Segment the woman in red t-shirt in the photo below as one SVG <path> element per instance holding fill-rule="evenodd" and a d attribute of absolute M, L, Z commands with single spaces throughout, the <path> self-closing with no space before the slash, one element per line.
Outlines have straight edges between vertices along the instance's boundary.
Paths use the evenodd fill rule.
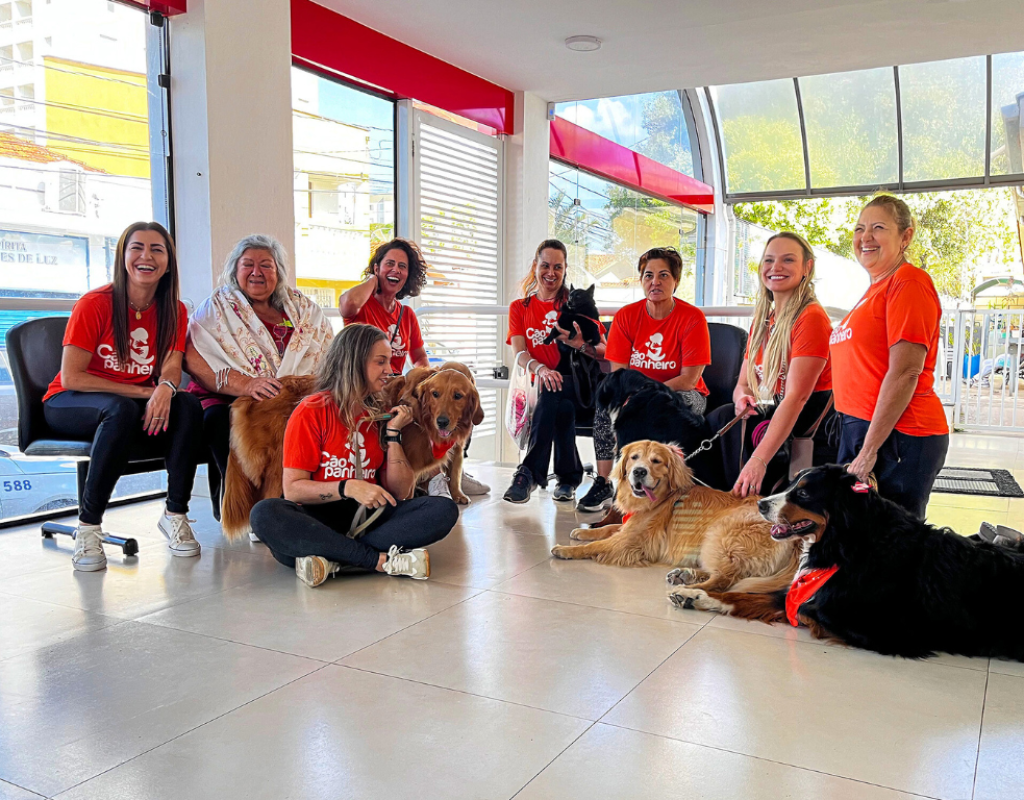
<path fill-rule="evenodd" d="M 733 395 L 733 404 L 722 406 L 707 416 L 712 430 L 719 430 L 737 415 L 746 415 L 746 424 L 733 426 L 720 440 L 724 478 L 723 489 L 730 489 L 738 496 L 772 491 L 777 483 L 788 476 L 788 450 L 785 446 L 793 433 L 804 437 L 817 422 L 815 438 L 827 447 L 824 413 L 829 406 L 832 382 L 829 355 L 830 320 L 814 293 L 814 254 L 809 244 L 796 233 L 784 231 L 769 238 L 759 267 L 760 287 L 751 325 L 746 354 Z"/>
<path fill-rule="evenodd" d="M 174 556 L 198 556 L 200 551 L 186 516 L 202 445 L 202 409 L 198 398 L 179 390 L 188 313 L 179 299 L 179 277 L 173 243 L 167 231 L 156 222 L 129 225 L 118 241 L 112 284 L 88 292 L 75 304 L 65 333 L 61 369 L 44 397 L 44 417 L 55 436 L 92 441 L 89 467 L 80 505 L 73 564 L 78 571 L 98 571 L 107 567 L 102 545 L 101 520 L 118 478 L 123 474 L 130 456 L 164 458 L 168 475 L 167 505 L 158 525 Z"/>
<path fill-rule="evenodd" d="M 940 299 L 928 274 L 906 262 L 905 255 L 914 235 L 914 222 L 907 204 L 895 197 L 881 194 L 864 207 L 854 230 L 854 253 L 872 281 L 864 296 L 835 329 L 830 340 L 836 410 L 843 416 L 839 460 L 864 482 L 873 471 L 880 493 L 923 520 L 932 486 L 943 465 L 949 443 L 948 424 L 943 406 L 933 388 L 942 310 Z"/>
<path fill-rule="evenodd" d="M 283 499 L 262 500 L 251 511 L 249 524 L 279 562 L 294 569 L 299 579 L 312 588 L 339 571 L 373 571 L 425 580 L 430 574 L 429 556 L 424 548 L 446 536 L 458 520 L 457 505 L 449 498 L 431 496 L 408 499 L 414 488 L 414 475 L 402 446 L 401 430 L 413 419 L 408 406 L 398 406 L 385 413 L 380 394 L 390 373 L 391 347 L 384 333 L 372 325 L 350 324 L 335 337 L 318 372 L 318 392 L 304 399 L 289 418 L 283 449 Z"/>
<path fill-rule="evenodd" d="M 533 411 L 528 450 L 502 499 L 515 503 L 526 503 L 535 487 L 547 485 L 549 464 L 554 449 L 554 472 L 558 481 L 552 498 L 557 501 L 571 501 L 583 476 L 583 469 L 575 443 L 576 419 L 580 410 L 568 359 L 563 359 L 561 348 L 570 347 L 592 358 L 602 358 L 605 350 L 604 341 L 595 346 L 586 344 L 578 328 L 571 332 L 562 331 L 551 345 L 542 343 L 556 325 L 559 311 L 570 295 L 565 280 L 567 253 L 565 245 L 557 239 L 547 239 L 538 246 L 532 265 L 521 286 L 522 298 L 510 303 L 507 344 L 512 345 L 515 367 L 530 372 L 538 383 L 539 391 L 537 404 Z M 602 437 L 595 428 L 594 443 L 599 475 L 577 507 L 583 511 L 598 511 L 612 504 L 612 488 L 607 479 L 610 474 L 615 443 L 609 427 Z"/>

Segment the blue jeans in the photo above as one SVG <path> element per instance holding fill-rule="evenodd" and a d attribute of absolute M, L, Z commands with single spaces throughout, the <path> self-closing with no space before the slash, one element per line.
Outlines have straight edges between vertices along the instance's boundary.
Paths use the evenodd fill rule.
<path fill-rule="evenodd" d="M 874 470 L 880 495 L 896 503 L 921 520 L 925 518 L 926 508 L 933 484 L 944 464 L 949 442 L 949 434 L 918 437 L 907 435 L 894 429 L 879 450 Z M 841 414 L 842 425 L 838 459 L 840 463 L 850 463 L 862 449 L 870 422 L 845 414 Z"/>

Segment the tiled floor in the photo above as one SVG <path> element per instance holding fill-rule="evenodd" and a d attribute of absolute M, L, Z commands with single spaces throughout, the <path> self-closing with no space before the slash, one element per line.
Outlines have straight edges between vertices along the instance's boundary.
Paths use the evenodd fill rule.
<path fill-rule="evenodd" d="M 578 523 L 573 511 L 539 491 L 521 508 L 499 500 L 512 471 L 477 464 L 475 474 L 492 482 L 495 491 L 464 510 L 458 528 L 431 551 L 432 579 L 422 583 L 371 575 L 341 577 L 310 591 L 270 557 L 263 545 L 225 542 L 202 497 L 192 511 L 204 550 L 200 559 L 171 559 L 153 525 L 160 506 L 152 501 L 110 510 L 107 527 L 136 536 L 143 548 L 137 559 L 123 559 L 110 547 L 107 573 L 81 574 L 70 569 L 70 540 L 41 541 L 36 525 L 0 532 L 0 800 L 46 797 L 119 799 L 171 798 L 495 798 L 694 798 L 892 800 L 910 798 L 1024 798 L 1024 664 L 945 656 L 917 663 L 816 643 L 804 632 L 674 609 L 665 599 L 664 567 L 630 570 L 551 560 L 548 550 Z M 930 520 L 972 533 L 981 521 L 1024 524 L 1024 500 L 934 495 Z M 948 465 L 1007 467 L 1024 484 L 1024 438 L 954 436 Z"/>

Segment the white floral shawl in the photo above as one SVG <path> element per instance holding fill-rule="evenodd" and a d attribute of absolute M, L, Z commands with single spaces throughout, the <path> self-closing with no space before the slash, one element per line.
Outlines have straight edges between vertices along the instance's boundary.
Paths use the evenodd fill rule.
<path fill-rule="evenodd" d="M 295 328 L 283 356 L 279 354 L 273 337 L 256 315 L 242 291 L 223 286 L 218 289 L 194 311 L 188 328 L 194 346 L 215 373 L 228 369 L 237 370 L 249 376 L 280 377 L 292 375 L 302 376 L 314 373 L 333 336 L 333 329 L 319 306 L 297 290 L 290 289 L 284 303 L 284 312 Z"/>

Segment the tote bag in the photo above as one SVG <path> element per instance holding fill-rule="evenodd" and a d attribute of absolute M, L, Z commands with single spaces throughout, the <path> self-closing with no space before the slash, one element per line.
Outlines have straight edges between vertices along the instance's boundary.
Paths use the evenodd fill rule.
<path fill-rule="evenodd" d="M 532 415 L 537 403 L 538 391 L 534 374 L 529 371 L 529 367 L 536 359 L 530 359 L 524 368 L 514 366 L 511 374 L 506 404 L 505 423 L 509 435 L 521 451 L 527 449 L 530 437 Z"/>

